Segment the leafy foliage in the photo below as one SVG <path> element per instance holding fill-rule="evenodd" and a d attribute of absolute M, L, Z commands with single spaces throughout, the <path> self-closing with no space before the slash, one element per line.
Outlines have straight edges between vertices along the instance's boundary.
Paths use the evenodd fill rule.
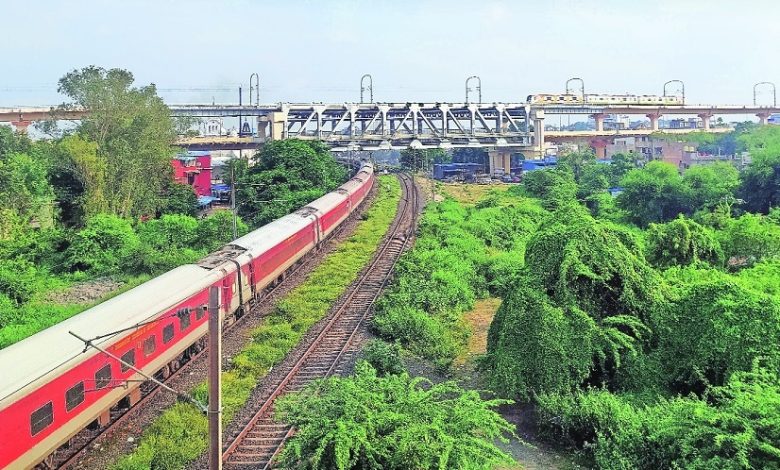
<path fill-rule="evenodd" d="M 191 216 L 197 215 L 198 203 L 197 196 L 190 185 L 173 182 L 168 185 L 167 191 L 164 197 L 165 202 L 160 211 L 164 214 L 181 214 Z"/>
<path fill-rule="evenodd" d="M 88 220 L 86 226 L 74 235 L 65 254 L 65 262 L 67 267 L 72 270 L 88 271 L 98 274 L 118 273 L 122 264 L 128 262 L 131 256 L 138 247 L 140 242 L 138 236 L 128 221 L 115 215 L 99 214 Z"/>
<path fill-rule="evenodd" d="M 496 464 L 512 462 L 510 456 L 498 448 L 494 441 L 512 432 L 512 426 L 490 408 L 503 404 L 503 400 L 482 400 L 476 391 L 464 391 L 453 382 L 434 384 L 419 378 L 413 379 L 406 374 L 378 377 L 373 368 L 365 362 L 358 364 L 355 376 L 347 378 L 332 378 L 314 383 L 300 392 L 283 397 L 277 405 L 277 418 L 294 425 L 298 431 L 285 446 L 281 458 L 283 467 L 294 469 L 317 469 L 322 468 L 345 469 L 371 468 L 376 469 L 428 469 L 492 468 Z"/>
<path fill-rule="evenodd" d="M 157 93 L 155 86 L 133 87 L 134 77 L 130 72 L 120 69 L 107 69 L 92 66 L 70 72 L 60 79 L 58 90 L 71 99 L 71 103 L 62 106 L 62 110 L 78 106 L 91 110 L 81 121 L 76 132 L 91 143 L 74 140 L 66 141 L 62 148 L 70 158 L 78 178 L 86 186 L 84 215 L 96 214 L 104 211 L 122 217 L 137 217 L 156 213 L 162 203 L 161 194 L 171 175 L 170 159 L 173 154 L 172 146 L 176 136 L 169 110 Z"/>
<path fill-rule="evenodd" d="M 399 374 L 405 371 L 401 355 L 400 345 L 396 344 L 392 344 L 381 340 L 371 340 L 365 347 L 362 352 L 362 357 L 376 372 L 378 376 L 384 376 L 390 374 Z"/>
<path fill-rule="evenodd" d="M 692 397 L 661 399 L 650 405 L 636 405 L 631 397 L 615 395 L 603 390 L 580 392 L 573 395 L 545 395 L 540 398 L 540 423 L 550 436 L 557 440 L 562 438 L 581 448 L 591 457 L 598 468 L 623 468 L 650 469 L 665 468 L 714 469 L 777 468 L 780 457 L 780 381 L 775 369 L 754 368 L 750 371 L 735 374 L 725 386 L 712 389 L 709 400 Z"/>
<path fill-rule="evenodd" d="M 574 179 L 574 174 L 566 168 L 557 168 L 551 169 L 539 170 L 527 173 L 523 176 L 523 181 L 520 187 L 525 194 L 529 196 L 541 199 L 544 208 L 550 210 L 554 210 L 575 200 L 577 192 L 577 185 Z"/>
<path fill-rule="evenodd" d="M 641 226 L 646 226 L 652 222 L 661 222 L 669 220 L 686 211 L 686 204 L 688 195 L 683 181 L 674 165 L 657 161 L 651 161 L 642 169 L 637 169 L 629 171 L 620 183 L 624 191 L 618 195 L 618 205 L 626 211 L 630 220 Z"/>
<path fill-rule="evenodd" d="M 301 141 L 292 139 L 271 142 L 255 155 L 255 165 L 248 168 L 237 167 L 236 178 L 237 194 L 236 198 L 239 214 L 253 226 L 259 226 L 285 215 L 334 189 L 344 182 L 347 176 L 347 170 L 335 161 L 325 145 L 319 142 Z"/>
<path fill-rule="evenodd" d="M 677 265 L 681 266 L 703 262 L 710 263 L 717 266 L 721 264 L 723 256 L 720 244 L 711 230 L 689 219 L 679 216 L 678 218 L 665 224 L 650 224 L 647 235 L 648 255 L 649 261 L 656 266 L 665 267 Z"/>

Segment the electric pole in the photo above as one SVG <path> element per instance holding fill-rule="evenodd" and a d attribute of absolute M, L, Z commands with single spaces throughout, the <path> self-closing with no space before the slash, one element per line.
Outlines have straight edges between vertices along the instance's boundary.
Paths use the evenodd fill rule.
<path fill-rule="evenodd" d="M 222 470 L 222 437 L 221 414 L 221 324 L 219 310 L 219 287 L 211 286 L 209 294 L 208 314 L 209 340 L 209 390 L 208 415 L 209 443 L 209 470 Z"/>
<path fill-rule="evenodd" d="M 235 177 L 235 158 L 231 163 L 231 202 L 232 222 L 233 240 L 236 240 L 238 238 L 237 233 L 237 216 L 236 199 L 235 188 L 236 184 Z"/>

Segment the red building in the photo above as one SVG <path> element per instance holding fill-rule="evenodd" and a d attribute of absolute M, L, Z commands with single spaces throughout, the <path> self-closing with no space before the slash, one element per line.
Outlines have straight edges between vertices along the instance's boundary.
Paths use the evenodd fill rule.
<path fill-rule="evenodd" d="M 184 154 L 177 155 L 172 161 L 174 172 L 174 180 L 179 183 L 186 184 L 192 186 L 197 196 L 211 196 L 211 179 L 212 175 L 211 156 L 209 152 L 188 152 Z"/>

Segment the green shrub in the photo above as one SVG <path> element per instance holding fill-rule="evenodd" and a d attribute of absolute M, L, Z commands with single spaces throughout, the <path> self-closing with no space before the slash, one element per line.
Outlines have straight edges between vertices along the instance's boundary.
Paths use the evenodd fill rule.
<path fill-rule="evenodd" d="M 21 259 L 13 260 L 0 260 L 0 294 L 3 294 L 18 305 L 28 301 L 38 292 L 43 291 L 45 286 L 44 280 L 39 272 L 32 263 Z"/>
<path fill-rule="evenodd" d="M 728 261 L 728 265 L 734 270 L 744 266 L 749 266 L 764 259 L 777 257 L 780 253 L 780 227 L 763 216 L 754 214 L 745 214 L 735 219 L 729 219 L 726 223 L 726 227 L 719 234 L 725 257 Z"/>
<path fill-rule="evenodd" d="M 188 248 L 194 246 L 198 241 L 197 233 L 198 227 L 198 220 L 191 216 L 179 214 L 166 214 L 157 219 L 153 219 L 139 224 L 136 229 L 139 238 L 142 244 L 155 249 L 160 250 Z"/>
<path fill-rule="evenodd" d="M 648 260 L 656 266 L 664 267 L 693 264 L 700 262 L 706 262 L 717 266 L 721 264 L 723 256 L 720 244 L 711 230 L 689 219 L 679 216 L 678 218 L 665 224 L 650 224 L 648 231 Z"/>
<path fill-rule="evenodd" d="M 660 468 L 687 469 L 776 469 L 780 467 L 780 380 L 775 369 L 754 368 L 750 371 L 735 373 L 725 386 L 712 389 L 709 398 L 682 397 L 658 400 L 649 404 L 636 403 L 631 396 L 615 395 L 603 390 L 592 390 L 571 395 L 542 395 L 539 400 L 538 413 L 539 424 L 550 439 L 566 442 L 581 449 L 597 468 L 623 468 L 655 470 Z"/>
<path fill-rule="evenodd" d="M 209 252 L 213 252 L 233 240 L 233 216 L 231 211 L 225 210 L 219 210 L 200 220 L 197 229 L 197 242 L 199 247 L 204 249 Z M 239 237 L 245 235 L 249 230 L 247 226 L 240 217 L 236 219 L 237 225 L 237 233 Z"/>
<path fill-rule="evenodd" d="M 502 400 L 483 401 L 477 391 L 464 391 L 453 382 L 434 384 L 419 378 L 414 379 L 405 374 L 380 377 L 366 362 L 360 362 L 355 377 L 342 378 L 336 377 L 314 383 L 300 392 L 283 397 L 276 407 L 278 419 L 292 424 L 297 430 L 293 438 L 286 443 L 281 458 L 284 468 L 301 469 L 329 468 L 342 470 L 364 468 L 400 469 L 419 468 L 462 469 L 489 469 L 498 464 L 512 463 L 512 458 L 495 444 L 512 432 L 512 426 L 491 408 L 506 402 Z"/>
<path fill-rule="evenodd" d="M 384 376 L 390 374 L 399 374 L 405 371 L 401 357 L 399 345 L 379 340 L 371 340 L 365 347 L 362 352 L 362 358 L 367 362 L 375 369 L 378 376 Z"/>
<path fill-rule="evenodd" d="M 89 219 L 85 227 L 73 235 L 71 242 L 65 253 L 65 266 L 73 271 L 89 271 L 95 274 L 106 274 L 119 272 L 124 264 L 132 256 L 139 244 L 139 238 L 128 221 L 117 216 L 105 214 L 100 214 Z"/>

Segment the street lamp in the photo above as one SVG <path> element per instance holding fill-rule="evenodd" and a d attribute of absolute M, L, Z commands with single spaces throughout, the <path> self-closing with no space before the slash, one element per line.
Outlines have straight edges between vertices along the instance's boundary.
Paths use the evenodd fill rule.
<path fill-rule="evenodd" d="M 364 103 L 364 92 L 367 91 L 369 92 L 370 103 L 373 103 L 373 80 L 371 74 L 365 74 L 361 77 L 360 86 L 360 104 Z M 367 78 L 368 80 L 368 84 L 364 85 Z"/>
<path fill-rule="evenodd" d="M 683 105 L 685 102 L 685 86 L 683 81 L 676 79 L 665 82 L 663 88 L 663 95 L 664 97 L 668 96 L 667 91 L 667 86 L 672 83 L 677 83 L 681 86 L 680 87 Z"/>
<path fill-rule="evenodd" d="M 771 86 L 773 97 L 773 107 L 777 107 L 776 92 L 776 88 L 774 82 L 770 82 L 762 81 L 764 82 L 759 82 L 754 85 L 753 90 L 753 102 L 754 106 L 757 106 L 757 87 L 761 85 L 767 85 Z"/>
<path fill-rule="evenodd" d="M 469 85 L 470 81 L 473 79 L 477 80 L 476 90 L 478 93 L 478 104 L 482 104 L 481 83 L 481 78 L 475 75 L 467 78 L 465 84 L 465 98 L 466 104 L 470 103 L 469 99 L 469 95 L 472 90 Z"/>

